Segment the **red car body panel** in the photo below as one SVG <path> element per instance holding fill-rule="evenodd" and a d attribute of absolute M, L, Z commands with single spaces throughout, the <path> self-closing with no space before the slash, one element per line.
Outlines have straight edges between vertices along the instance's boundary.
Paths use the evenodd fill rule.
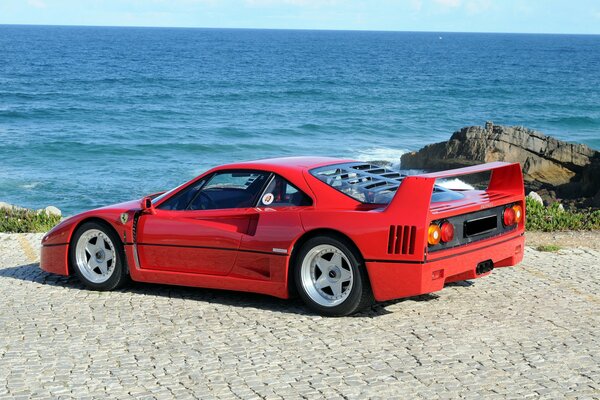
<path fill-rule="evenodd" d="M 312 199 L 312 206 L 259 207 L 189 211 L 178 211 L 155 209 L 155 213 L 142 213 L 140 200 L 132 201 L 85 212 L 61 222 L 44 237 L 42 243 L 41 268 L 48 272 L 64 275 L 71 274 L 68 255 L 72 234 L 84 222 L 93 219 L 102 221 L 116 231 L 123 242 L 127 265 L 132 280 L 138 281 L 254 292 L 285 298 L 289 296 L 290 270 L 295 250 L 304 239 L 319 232 L 333 232 L 344 236 L 354 244 L 364 260 L 375 298 L 379 301 L 428 293 L 442 289 L 445 283 L 484 276 L 489 273 L 476 274 L 476 265 L 485 260 L 492 260 L 496 267 L 512 266 L 521 261 L 524 247 L 524 218 L 508 233 L 438 251 L 430 251 L 427 241 L 427 232 L 431 222 L 510 204 L 525 206 L 522 175 L 519 164 L 493 163 L 455 170 L 404 177 L 389 206 L 364 204 L 344 194 L 312 175 L 310 169 L 353 161 L 318 157 L 293 157 L 231 164 L 214 168 L 167 194 L 157 202 L 157 206 L 188 186 L 217 171 L 234 170 L 258 170 L 274 173 L 286 179 Z M 463 199 L 436 203 L 430 201 L 436 180 L 479 172 L 492 170 L 487 190 L 465 191 Z M 128 215 L 125 223 L 120 219 L 123 212 Z"/>
<path fill-rule="evenodd" d="M 521 234 L 501 242 L 495 241 L 491 243 L 478 242 L 476 248 L 451 256 L 446 256 L 423 263 L 397 263 L 382 261 L 367 261 L 366 264 L 375 298 L 379 301 L 414 296 L 441 290 L 446 283 L 482 277 L 489 274 L 476 275 L 475 267 L 479 262 L 489 259 L 493 260 L 495 267 L 503 267 L 515 265 L 521 261 L 523 256 L 524 238 Z"/>

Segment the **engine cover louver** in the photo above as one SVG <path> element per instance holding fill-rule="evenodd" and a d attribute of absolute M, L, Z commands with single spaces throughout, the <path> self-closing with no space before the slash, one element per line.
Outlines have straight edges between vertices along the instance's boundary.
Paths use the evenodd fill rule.
<path fill-rule="evenodd" d="M 389 229 L 388 246 L 388 254 L 414 254 L 415 250 L 416 226 L 391 225 Z"/>

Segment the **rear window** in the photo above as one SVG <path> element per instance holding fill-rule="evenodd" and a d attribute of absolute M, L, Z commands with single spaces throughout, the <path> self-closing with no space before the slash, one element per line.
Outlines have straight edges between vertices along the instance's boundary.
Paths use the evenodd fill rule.
<path fill-rule="evenodd" d="M 401 183 L 405 175 L 387 168 L 367 163 L 345 163 L 330 165 L 310 170 L 310 172 L 313 176 L 346 195 L 362 203 L 369 204 L 389 204 Z M 435 185 L 432 197 L 431 202 L 447 201 L 460 199 L 465 197 L 460 193 Z"/>
<path fill-rule="evenodd" d="M 395 172 L 383 167 L 370 164 L 358 163 L 343 163 L 317 168 L 310 171 L 312 175 L 339 191 L 363 203 L 376 204 L 386 204 L 390 202 L 403 177 L 399 172 Z"/>

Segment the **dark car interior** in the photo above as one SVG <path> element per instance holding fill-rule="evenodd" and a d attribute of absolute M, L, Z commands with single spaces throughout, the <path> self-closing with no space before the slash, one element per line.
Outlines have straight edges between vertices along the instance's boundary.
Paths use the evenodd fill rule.
<path fill-rule="evenodd" d="M 214 175 L 204 180 L 198 182 L 169 199 L 159 206 L 160 209 L 171 210 L 201 210 L 224 209 L 253 207 L 257 202 L 271 174 L 262 172 L 242 171 L 244 172 L 230 172 Z M 263 196 L 268 194 L 271 200 L 266 203 L 261 199 L 259 206 L 279 207 L 284 206 L 307 206 L 312 204 L 312 199 L 281 177 L 275 175 L 264 192 Z"/>
<path fill-rule="evenodd" d="M 189 204 L 187 209 L 192 210 L 207 210 L 214 209 L 243 208 L 250 207 L 254 205 L 259 192 L 264 186 L 269 175 L 264 173 L 253 175 L 246 173 L 242 173 L 233 177 L 247 179 L 243 187 L 238 187 L 231 185 L 216 186 L 211 187 L 210 183 L 198 193 L 198 194 Z"/>

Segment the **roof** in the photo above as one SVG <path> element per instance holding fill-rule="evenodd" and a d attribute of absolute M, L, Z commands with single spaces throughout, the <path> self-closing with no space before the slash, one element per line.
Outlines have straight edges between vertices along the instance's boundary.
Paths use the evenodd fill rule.
<path fill-rule="evenodd" d="M 306 156 L 302 157 L 292 157 L 272 158 L 228 164 L 213 168 L 209 173 L 219 170 L 234 169 L 254 169 L 275 172 L 291 182 L 295 186 L 302 191 L 312 197 L 316 204 L 326 205 L 334 205 L 338 207 L 352 207 L 357 205 L 358 201 L 347 196 L 326 184 L 309 174 L 305 175 L 305 171 L 324 166 L 353 162 L 353 160 L 333 158 L 331 157 L 315 157 Z M 324 191 L 330 194 L 321 196 L 319 195 Z"/>
<path fill-rule="evenodd" d="M 353 160 L 328 157 L 300 156 L 295 157 L 290 157 L 270 158 L 234 163 L 221 166 L 220 168 L 256 168 L 275 169 L 280 168 L 301 170 L 310 169 L 327 165 L 349 162 Z"/>

